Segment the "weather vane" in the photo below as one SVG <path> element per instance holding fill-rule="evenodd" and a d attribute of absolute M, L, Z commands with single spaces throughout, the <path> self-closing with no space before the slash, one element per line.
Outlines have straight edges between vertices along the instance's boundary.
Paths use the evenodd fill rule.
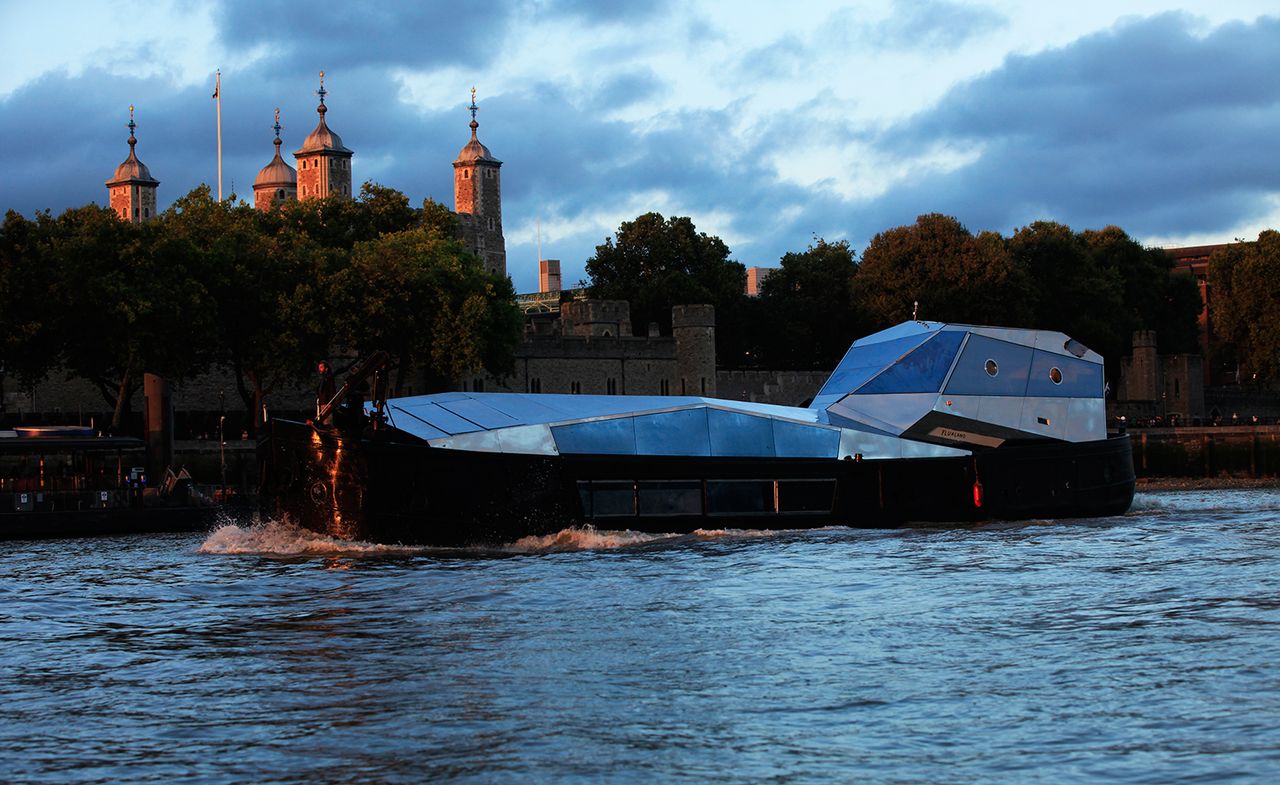
<path fill-rule="evenodd" d="M 280 135 L 281 125 L 279 121 L 280 117 L 280 110 L 277 106 L 275 109 L 275 121 L 274 128 L 277 139 Z"/>
<path fill-rule="evenodd" d="M 470 110 L 473 122 L 476 120 L 476 114 L 478 110 L 476 103 L 476 89 L 473 85 L 471 89 L 471 104 L 469 108 Z"/>
<path fill-rule="evenodd" d="M 130 130 L 130 136 L 133 137 L 136 126 L 134 119 L 134 105 L 130 104 L 129 108 L 130 122 L 126 125 Z"/>
<path fill-rule="evenodd" d="M 325 73 L 322 69 L 319 73 L 320 81 L 320 87 L 316 94 L 320 96 L 320 103 L 324 105 L 324 98 L 327 92 L 324 87 L 324 81 Z"/>

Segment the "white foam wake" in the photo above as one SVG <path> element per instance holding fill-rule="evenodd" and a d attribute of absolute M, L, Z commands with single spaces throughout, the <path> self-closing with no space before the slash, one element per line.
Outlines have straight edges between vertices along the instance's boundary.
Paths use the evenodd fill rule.
<path fill-rule="evenodd" d="M 299 527 L 285 521 L 270 520 L 246 526 L 226 524 L 211 532 L 198 549 L 198 553 L 215 554 L 255 554 L 291 556 L 306 555 L 411 553 L 421 552 L 422 548 L 398 545 L 384 545 L 333 538 Z"/>
<path fill-rule="evenodd" d="M 512 543 L 501 546 L 502 551 L 514 553 L 553 553 L 626 548 L 661 543 L 677 544 L 694 542 L 765 538 L 777 536 L 780 532 L 775 530 L 713 529 L 698 529 L 688 533 L 648 533 L 629 530 L 600 530 L 590 525 L 567 528 L 552 534 L 524 537 Z"/>
<path fill-rule="evenodd" d="M 502 550 L 518 553 L 546 553 L 621 548 L 645 544 L 680 536 L 673 534 L 651 534 L 628 530 L 614 531 L 601 531 L 590 525 L 579 527 L 570 527 L 552 534 L 537 536 L 528 536 L 502 546 Z"/>

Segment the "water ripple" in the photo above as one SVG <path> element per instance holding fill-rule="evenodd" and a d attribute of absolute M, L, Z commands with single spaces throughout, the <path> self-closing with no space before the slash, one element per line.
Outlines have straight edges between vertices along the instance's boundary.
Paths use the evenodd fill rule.
<path fill-rule="evenodd" d="M 710 531 L 664 536 L 581 528 L 485 549 L 400 548 L 329 540 L 275 523 L 229 523 L 208 534 L 0 544 L 0 770 L 14 783 L 699 782 L 1269 783 L 1280 778 L 1280 684 L 1273 667 L 1280 653 L 1280 490 L 1142 494 L 1133 512 L 1111 519 L 867 531 L 839 527 L 807 532 Z"/>

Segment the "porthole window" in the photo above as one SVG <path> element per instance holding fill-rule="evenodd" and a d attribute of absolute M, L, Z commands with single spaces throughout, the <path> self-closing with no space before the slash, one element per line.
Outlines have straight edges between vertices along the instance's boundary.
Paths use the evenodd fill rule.
<path fill-rule="evenodd" d="M 1049 372 L 1049 379 L 1056 385 L 1061 384 L 1062 380 L 1062 374 L 1059 368 L 1055 367 L 1052 367 Z"/>
<path fill-rule="evenodd" d="M 998 375 L 998 363 L 993 359 L 988 359 L 985 364 L 985 371 L 989 376 L 994 377 Z"/>

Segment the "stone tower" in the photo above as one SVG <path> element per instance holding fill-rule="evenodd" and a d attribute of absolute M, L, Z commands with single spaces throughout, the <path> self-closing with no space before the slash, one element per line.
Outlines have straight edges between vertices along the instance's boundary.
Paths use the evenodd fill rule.
<path fill-rule="evenodd" d="M 306 139 L 301 148 L 294 153 L 297 164 L 296 175 L 297 195 L 301 200 L 315 199 L 334 194 L 350 197 L 352 180 L 351 165 L 353 151 L 344 146 L 339 136 L 328 128 L 325 118 L 327 111 L 325 103 L 324 72 L 320 71 L 319 106 L 317 107 L 319 122 L 315 129 Z"/>
<path fill-rule="evenodd" d="M 681 395 L 714 397 L 716 393 L 715 322 L 714 305 L 675 305 L 672 310 L 673 335 L 676 345 L 676 369 L 678 378 L 675 393 Z"/>
<path fill-rule="evenodd" d="M 282 160 L 280 152 L 282 142 L 280 137 L 279 108 L 275 111 L 274 140 L 275 152 L 273 159 L 258 173 L 254 183 L 254 207 L 259 210 L 268 210 L 279 207 L 284 202 L 297 199 L 297 175 L 295 169 Z"/>
<path fill-rule="evenodd" d="M 134 108 L 131 104 L 129 108 L 130 115 L 128 144 L 130 149 L 128 156 L 116 169 L 112 178 L 106 182 L 109 193 L 109 207 L 122 219 L 136 224 L 152 219 L 156 213 L 156 193 L 159 182 L 152 177 L 147 166 L 137 158 L 135 148 L 137 141 L 135 135 Z"/>
<path fill-rule="evenodd" d="M 507 274 L 501 212 L 500 169 L 502 162 L 494 158 L 487 147 L 478 140 L 476 115 L 475 88 L 471 92 L 471 139 L 462 149 L 454 163 L 455 211 L 458 215 L 463 238 L 470 250 L 480 258 L 487 271 L 503 275 Z"/>

